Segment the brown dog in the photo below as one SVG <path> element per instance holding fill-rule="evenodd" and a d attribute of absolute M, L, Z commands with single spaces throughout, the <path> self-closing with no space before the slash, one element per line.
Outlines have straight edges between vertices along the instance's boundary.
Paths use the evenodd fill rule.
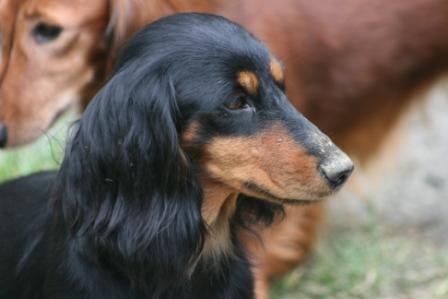
<path fill-rule="evenodd" d="M 92 94 L 103 82 L 109 65 L 119 47 L 128 36 L 143 25 L 164 15 L 180 11 L 198 11 L 222 14 L 242 24 L 268 44 L 275 54 L 282 59 L 287 67 L 285 76 L 288 93 L 294 104 L 345 150 L 364 161 L 372 156 L 388 131 L 392 128 L 411 101 L 413 94 L 442 74 L 448 67 L 448 21 L 448 2 L 444 0 L 373 1 L 365 0 L 314 1 L 310 0 L 225 0 L 174 0 L 168 1 L 142 0 L 1 0 L 0 5 L 2 44 L 0 107 L 0 142 L 9 147 L 29 142 L 46 130 L 62 111 L 71 106 L 84 106 Z M 267 279 L 281 274 L 293 267 L 309 249 L 314 238 L 321 210 L 319 205 L 305 208 L 288 208 L 285 220 L 268 229 L 258 229 L 264 240 L 265 250 L 250 236 L 242 236 L 256 259 L 259 296 L 265 296 Z"/>

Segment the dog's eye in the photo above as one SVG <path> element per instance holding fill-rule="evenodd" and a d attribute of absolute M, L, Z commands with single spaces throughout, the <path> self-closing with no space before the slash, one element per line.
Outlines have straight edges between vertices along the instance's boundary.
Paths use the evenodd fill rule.
<path fill-rule="evenodd" d="M 251 108 L 246 97 L 244 96 L 240 96 L 230 102 L 224 104 L 225 107 L 230 110 L 238 110 L 247 109 Z"/>
<path fill-rule="evenodd" d="M 32 29 L 31 34 L 37 43 L 44 43 L 49 42 L 54 40 L 59 36 L 63 29 L 62 27 L 55 25 L 47 24 L 49 23 L 40 22 Z"/>

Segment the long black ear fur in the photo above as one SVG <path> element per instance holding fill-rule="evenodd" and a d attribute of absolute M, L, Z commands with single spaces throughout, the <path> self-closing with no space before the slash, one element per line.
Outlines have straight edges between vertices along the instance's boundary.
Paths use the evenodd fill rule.
<path fill-rule="evenodd" d="M 91 250 L 113 257 L 114 266 L 132 265 L 132 269 L 119 269 L 131 272 L 138 276 L 150 268 L 159 283 L 165 278 L 169 281 L 183 279 L 192 257 L 201 250 L 204 227 L 200 212 L 202 190 L 191 169 L 189 161 L 180 148 L 179 133 L 176 124 L 177 110 L 174 87 L 169 77 L 163 69 L 123 67 L 111 79 L 90 104 L 74 132 L 60 171 L 56 187 L 56 208 L 61 211 L 60 216 L 73 239 L 87 240 Z"/>

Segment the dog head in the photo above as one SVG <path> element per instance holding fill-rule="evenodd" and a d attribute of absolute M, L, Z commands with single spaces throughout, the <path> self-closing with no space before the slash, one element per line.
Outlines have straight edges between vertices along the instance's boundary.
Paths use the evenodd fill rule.
<path fill-rule="evenodd" d="M 139 10 L 131 6 L 141 4 L 136 0 L 98 0 L 92 1 L 76 0 L 1 0 L 0 5 L 1 24 L 0 29 L 0 76 L 1 80 L 0 93 L 0 147 L 17 146 L 32 141 L 46 131 L 63 112 L 71 107 L 80 108 L 90 99 L 103 83 L 112 56 L 116 49 L 130 33 L 137 29 L 135 25 L 142 22 L 136 14 Z M 145 11 L 151 9 L 145 6 L 141 9 Z"/>
<path fill-rule="evenodd" d="M 352 161 L 322 133 L 291 106 L 283 91 L 283 70 L 280 64 L 260 42 L 239 26 L 221 17 L 197 14 L 183 14 L 165 18 L 151 25 L 139 33 L 124 47 L 113 76 L 89 105 L 73 135 L 60 171 L 57 192 L 58 203 L 70 230 L 76 234 L 89 235 L 96 240 L 95 244 L 114 244 L 122 256 L 133 258 L 144 255 L 150 265 L 140 262 L 135 264 L 153 269 L 151 262 L 163 265 L 160 277 L 187 272 L 178 268 L 188 263 L 201 242 L 204 224 L 215 209 L 216 214 L 222 212 L 224 204 L 218 204 L 206 189 L 212 185 L 212 193 L 243 194 L 276 203 L 292 203 L 311 202 L 329 195 L 342 185 L 353 169 Z M 205 216 L 204 206 L 209 206 Z"/>

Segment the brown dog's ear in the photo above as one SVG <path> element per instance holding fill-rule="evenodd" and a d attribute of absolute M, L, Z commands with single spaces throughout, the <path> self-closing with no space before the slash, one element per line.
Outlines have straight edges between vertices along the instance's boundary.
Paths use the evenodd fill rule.
<path fill-rule="evenodd" d="M 177 2 L 182 4 L 184 0 L 170 1 L 128 0 L 109 0 L 109 21 L 106 30 L 105 35 L 109 48 L 109 68 L 117 56 L 117 55 L 120 48 L 131 35 L 146 25 L 162 17 L 183 9 L 185 5 L 178 5 Z"/>
<path fill-rule="evenodd" d="M 109 0 L 109 20 L 105 34 L 106 41 L 108 42 L 109 56 L 108 68 L 110 68 L 117 55 L 118 50 L 130 35 L 138 29 L 139 26 L 144 24 L 138 24 L 136 18 L 134 18 L 139 10 L 139 4 L 144 1 L 134 0 Z"/>

